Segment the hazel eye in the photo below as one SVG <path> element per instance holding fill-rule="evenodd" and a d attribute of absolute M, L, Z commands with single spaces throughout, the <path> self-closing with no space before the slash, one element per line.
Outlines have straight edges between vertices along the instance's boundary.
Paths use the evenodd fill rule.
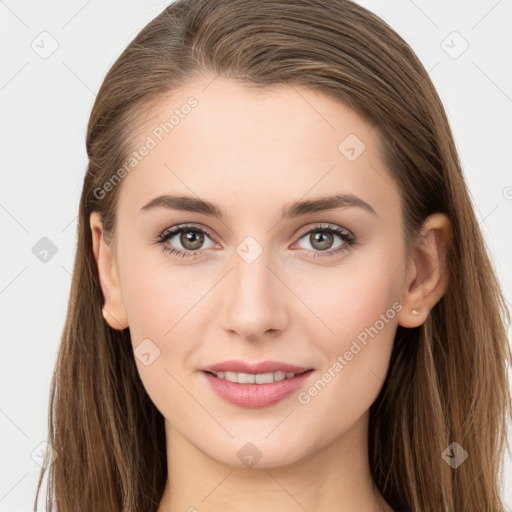
<path fill-rule="evenodd" d="M 197 229 L 184 229 L 176 233 L 167 240 L 170 241 L 174 238 L 177 238 L 183 249 L 194 251 L 200 249 L 204 243 L 207 236 L 205 233 Z"/>
<path fill-rule="evenodd" d="M 303 234 L 299 240 L 299 242 L 303 240 L 311 246 L 309 247 L 301 247 L 312 253 L 314 257 L 323 257 L 334 256 L 351 248 L 356 242 L 355 237 L 345 230 L 329 224 L 324 226 L 317 226 Z M 336 245 L 336 238 L 339 240 Z"/>
<path fill-rule="evenodd" d="M 306 240 L 312 247 L 312 249 L 323 251 L 333 248 L 337 247 L 343 243 L 341 240 L 336 247 L 332 247 L 336 236 L 340 237 L 341 236 L 325 231 L 316 230 L 311 232 L 300 240 Z"/>
<path fill-rule="evenodd" d="M 182 257 L 194 257 L 200 255 L 205 249 L 215 245 L 208 234 L 202 228 L 187 226 L 179 226 L 165 231 L 158 238 L 157 243 L 161 244 L 163 250 Z M 206 247 L 202 247 L 206 239 L 210 240 L 211 244 Z"/>

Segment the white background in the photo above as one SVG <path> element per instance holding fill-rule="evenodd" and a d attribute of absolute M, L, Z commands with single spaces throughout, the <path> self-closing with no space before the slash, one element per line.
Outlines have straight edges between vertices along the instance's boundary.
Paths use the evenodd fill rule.
<path fill-rule="evenodd" d="M 86 126 L 96 92 L 110 66 L 139 30 L 170 2 L 165 1 L 99 0 L 34 1 L 0 0 L 0 129 L 1 151 L 0 216 L 1 230 L 0 273 L 1 343 L 0 372 L 0 512 L 31 510 L 39 468 L 30 455 L 45 438 L 50 379 L 65 318 L 76 239 L 76 225 L 79 196 L 87 162 L 85 150 Z M 384 19 L 411 45 L 429 72 L 447 110 L 469 187 L 492 260 L 510 305 L 512 285 L 512 242 L 510 232 L 512 208 L 512 0 L 432 1 L 423 0 L 359 1 Z M 42 237 L 50 238 L 58 252 L 44 264 L 31 250 Z M 512 508 L 512 466 L 507 456 L 505 502 Z M 47 51 L 58 44 L 55 53 L 43 59 L 32 47 Z M 465 46 L 470 45 L 458 58 L 454 58 Z"/>

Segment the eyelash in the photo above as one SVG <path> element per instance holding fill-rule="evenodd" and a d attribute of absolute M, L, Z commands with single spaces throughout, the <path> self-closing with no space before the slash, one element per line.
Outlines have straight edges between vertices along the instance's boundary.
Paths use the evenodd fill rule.
<path fill-rule="evenodd" d="M 323 224 L 300 233 L 299 240 L 312 233 L 317 231 L 327 233 L 331 233 L 339 236 L 345 244 L 334 250 L 319 251 L 319 250 L 305 250 L 309 253 L 312 252 L 314 258 L 319 257 L 333 257 L 350 249 L 356 245 L 356 238 L 347 231 L 330 224 Z M 162 250 L 180 258 L 189 257 L 197 257 L 201 256 L 205 249 L 193 251 L 184 251 L 164 244 L 175 235 L 184 232 L 193 231 L 205 234 L 210 238 L 214 239 L 211 233 L 206 229 L 188 225 L 180 225 L 166 230 L 159 235 L 153 243 L 162 245 Z"/>

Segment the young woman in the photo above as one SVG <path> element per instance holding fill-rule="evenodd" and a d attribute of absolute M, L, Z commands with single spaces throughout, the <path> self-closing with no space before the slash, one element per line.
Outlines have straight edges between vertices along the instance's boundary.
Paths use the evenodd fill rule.
<path fill-rule="evenodd" d="M 112 66 L 98 94 L 88 126 L 87 149 L 89 160 L 80 206 L 78 242 L 68 314 L 52 386 L 48 440 L 58 456 L 48 467 L 47 509 L 61 512 L 296 511 L 503 512 L 498 480 L 511 406 L 506 372 L 510 357 L 505 325 L 509 317 L 479 229 L 445 112 L 426 71 L 404 40 L 373 13 L 347 0 L 181 0 L 171 5 L 143 29 Z"/>

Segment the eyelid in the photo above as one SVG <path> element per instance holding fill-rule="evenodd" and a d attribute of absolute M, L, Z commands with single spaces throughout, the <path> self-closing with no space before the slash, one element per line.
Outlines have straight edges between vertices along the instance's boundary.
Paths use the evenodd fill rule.
<path fill-rule="evenodd" d="M 312 231 L 320 230 L 324 229 L 327 230 L 340 231 L 354 239 L 356 239 L 352 232 L 345 228 L 328 222 L 323 223 L 322 222 L 318 223 L 314 223 L 305 227 L 300 229 L 295 236 L 301 239 L 305 235 Z"/>
<path fill-rule="evenodd" d="M 162 240 L 168 237 L 169 234 L 173 236 L 181 231 L 189 229 L 191 230 L 195 229 L 199 231 L 204 233 L 213 240 L 216 241 L 216 237 L 209 229 L 202 225 L 199 225 L 186 223 L 184 224 L 180 224 L 166 229 L 159 235 L 158 235 L 156 240 Z M 194 252 L 199 252 L 198 250 Z"/>

